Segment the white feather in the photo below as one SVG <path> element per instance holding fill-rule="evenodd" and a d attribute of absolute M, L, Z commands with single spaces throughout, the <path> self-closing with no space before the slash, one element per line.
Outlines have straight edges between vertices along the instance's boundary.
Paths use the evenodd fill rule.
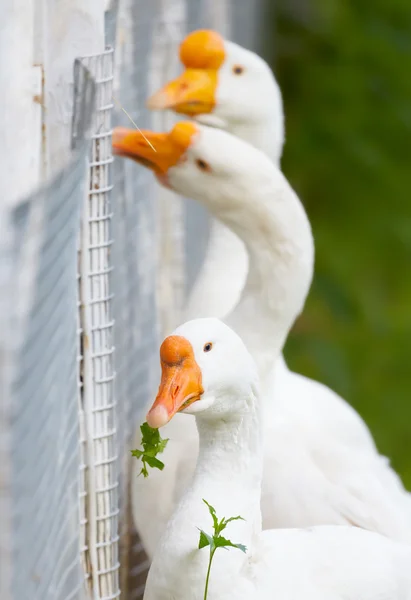
<path fill-rule="evenodd" d="M 202 501 L 203 497 L 214 506 L 219 518 L 240 515 L 246 520 L 231 522 L 224 532 L 225 537 L 247 546 L 247 555 L 236 549 L 217 550 L 211 571 L 208 600 L 302 600 L 411 600 L 411 546 L 394 542 L 378 534 L 352 527 L 322 526 L 309 529 L 297 529 L 261 531 L 260 501 L 263 451 L 263 436 L 258 385 L 254 364 L 243 343 L 233 331 L 215 319 L 199 319 L 182 325 L 175 333 L 191 342 L 196 362 L 202 370 L 204 393 L 198 404 L 196 418 L 200 440 L 200 451 L 194 477 L 173 513 L 156 549 L 146 585 L 144 600 L 202 600 L 209 552 L 207 548 L 198 551 L 199 528 L 211 533 L 211 517 Z M 211 338 L 214 349 L 205 356 L 201 348 Z M 205 402 L 211 396 L 212 402 Z"/>

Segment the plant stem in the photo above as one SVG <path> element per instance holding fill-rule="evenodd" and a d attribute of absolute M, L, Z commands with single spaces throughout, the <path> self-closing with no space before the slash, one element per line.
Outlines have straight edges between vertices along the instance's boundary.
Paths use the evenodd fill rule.
<path fill-rule="evenodd" d="M 212 562 L 214 554 L 216 550 L 216 548 L 214 548 L 214 549 L 210 551 L 210 555 L 208 568 L 206 578 L 205 589 L 204 596 L 204 600 L 207 600 L 208 591 L 209 579 Z"/>

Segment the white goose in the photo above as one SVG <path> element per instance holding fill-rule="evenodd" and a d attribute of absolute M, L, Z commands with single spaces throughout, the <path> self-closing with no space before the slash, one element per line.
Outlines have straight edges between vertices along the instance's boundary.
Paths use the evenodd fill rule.
<path fill-rule="evenodd" d="M 207 600 L 302 600 L 411 600 L 411 546 L 395 542 L 375 533 L 352 527 L 320 526 L 309 529 L 282 529 L 261 531 L 260 499 L 263 458 L 262 424 L 256 367 L 243 342 L 232 330 L 217 319 L 207 318 L 187 322 L 163 341 L 160 351 L 162 376 L 158 395 L 146 418 L 152 427 L 162 427 L 180 410 L 195 415 L 200 441 L 200 451 L 194 476 L 165 529 L 155 553 L 148 577 L 144 596 L 144 600 L 202 600 L 208 563 L 208 549 L 198 549 L 199 528 L 211 532 L 210 517 L 202 501 L 206 499 L 214 506 L 219 517 L 241 515 L 245 521 L 232 521 L 224 534 L 235 542 L 247 545 L 246 555 L 236 550 L 218 551 L 212 566 Z"/>
<path fill-rule="evenodd" d="M 256 361 L 263 387 L 265 439 L 262 511 L 264 528 L 308 526 L 322 524 L 352 524 L 384 534 L 398 540 L 411 540 L 411 512 L 410 501 L 398 478 L 383 459 L 373 451 L 361 451 L 338 439 L 338 422 L 331 427 L 320 412 L 312 414 L 313 406 L 308 399 L 277 394 L 271 383 L 271 364 L 279 354 L 290 327 L 302 307 L 311 278 L 312 263 L 306 249 L 312 239 L 307 217 L 299 200 L 278 168 L 259 150 L 223 131 L 187 122 L 177 124 L 170 133 L 139 132 L 125 129 L 115 129 L 113 136 L 114 151 L 153 168 L 159 179 L 179 193 L 204 203 L 212 213 L 240 236 L 246 245 L 250 259 L 249 275 L 241 301 L 227 320 L 244 340 Z M 134 515 L 143 541 L 151 555 L 163 528 L 194 470 L 198 443 L 187 419 L 187 436 L 180 415 L 180 424 L 173 430 L 173 418 L 166 435 L 176 441 L 167 447 L 165 455 L 166 468 L 163 473 L 155 472 L 146 480 L 136 478 Z M 341 411 L 341 427 L 344 423 L 344 411 Z"/>
<path fill-rule="evenodd" d="M 182 75 L 149 98 L 148 106 L 153 109 L 169 109 L 194 117 L 198 122 L 224 129 L 261 150 L 279 167 L 284 140 L 284 121 L 281 92 L 273 74 L 266 62 L 256 54 L 223 38 L 213 30 L 199 30 L 188 35 L 180 46 L 180 58 L 186 68 Z M 223 318 L 232 311 L 238 302 L 247 277 L 248 261 L 244 244 L 229 228 L 216 219 L 212 224 L 207 254 L 188 302 L 186 319 L 208 316 Z M 297 411 L 303 410 L 312 419 L 317 419 L 326 426 L 330 434 L 359 451 L 376 452 L 375 445 L 367 426 L 351 406 L 325 385 L 289 370 L 280 352 L 271 375 L 276 389 L 276 398 L 288 403 Z M 314 259 L 314 245 L 307 218 L 304 225 L 306 235 L 299 242 L 305 244 L 301 251 L 306 256 L 304 282 L 295 292 L 297 296 L 293 299 L 302 309 L 310 286 Z M 289 279 L 284 277 L 281 260 L 273 264 L 271 277 L 281 277 L 281 284 L 291 296 L 296 273 L 289 271 Z M 299 234 L 297 224 L 289 223 L 287 229 L 281 232 L 285 242 L 292 245 Z M 282 298 L 278 295 L 271 298 L 271 302 L 278 312 L 283 312 Z M 264 346 L 270 345 L 270 338 L 266 336 Z M 283 320 L 287 325 L 287 314 Z"/>
<path fill-rule="evenodd" d="M 152 109 L 170 109 L 196 118 L 199 122 L 227 130 L 265 152 L 279 166 L 284 140 L 284 121 L 281 91 L 268 65 L 257 55 L 233 43 L 226 41 L 216 32 L 209 30 L 199 30 L 188 35 L 180 46 L 180 58 L 186 69 L 179 78 L 169 83 L 148 100 L 148 107 Z M 248 270 L 248 256 L 243 242 L 228 228 L 217 219 L 212 219 L 209 241 L 205 258 L 186 305 L 185 314 L 187 319 L 208 316 L 223 318 L 236 306 L 244 286 Z"/>

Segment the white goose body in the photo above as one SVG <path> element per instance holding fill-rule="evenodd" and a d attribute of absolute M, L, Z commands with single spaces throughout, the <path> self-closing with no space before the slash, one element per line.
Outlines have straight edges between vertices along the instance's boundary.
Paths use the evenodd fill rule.
<path fill-rule="evenodd" d="M 261 150 L 279 167 L 284 140 L 284 119 L 281 92 L 270 68 L 259 56 L 229 41 L 224 41 L 224 60 L 218 71 L 218 85 L 215 91 L 215 105 L 212 112 L 196 114 L 197 121 L 223 128 Z M 224 319 L 238 303 L 248 272 L 248 257 L 243 241 L 223 223 L 213 218 L 211 226 L 210 237 L 205 259 L 187 303 L 186 318 L 212 316 Z M 270 375 L 278 386 L 277 395 L 281 394 L 284 401 L 298 408 L 305 403 L 309 404 L 311 416 L 320 420 L 343 443 L 347 443 L 361 451 L 377 453 L 371 434 L 363 420 L 351 406 L 327 386 L 289 370 L 281 353 Z M 201 49 L 204 54 L 203 60 L 213 60 L 212 44 L 215 33 L 210 31 L 211 43 L 204 35 L 195 43 L 196 32 L 187 37 L 183 44 L 189 44 L 184 56 L 188 74 L 191 66 L 187 63 L 189 50 L 194 51 L 197 60 L 201 60 Z M 315 258 L 313 241 L 307 238 L 306 254 L 308 259 L 307 264 Z M 164 100 L 163 90 L 151 100 L 153 107 L 158 108 Z M 237 77 L 232 69 L 237 65 L 244 66 L 244 73 Z M 297 234 L 292 227 L 287 231 L 292 241 Z M 271 343 L 267 336 L 266 345 Z"/>
<path fill-rule="evenodd" d="M 324 524 L 353 525 L 376 531 L 402 541 L 411 541 L 411 502 L 398 477 L 388 466 L 386 460 L 370 448 L 358 452 L 354 439 L 339 438 L 338 429 L 344 418 L 344 403 L 339 421 L 328 420 L 326 411 L 315 411 L 316 403 L 322 400 L 317 394 L 312 401 L 299 394 L 296 403 L 291 402 L 287 394 L 281 394 L 281 381 L 272 381 L 272 365 L 282 348 L 290 327 L 301 310 L 311 281 L 313 252 L 305 252 L 312 241 L 310 226 L 301 203 L 281 172 L 259 151 L 223 132 L 207 128 L 199 128 L 201 132 L 192 150 L 193 160 L 169 170 L 169 181 L 174 189 L 184 190 L 185 195 L 203 203 L 244 241 L 249 255 L 249 274 L 240 302 L 226 321 L 243 339 L 256 362 L 261 380 L 264 404 L 264 472 L 261 501 L 264 529 L 276 527 L 301 527 Z M 195 161 L 198 156 L 210 164 L 212 173 L 197 173 Z"/>
<path fill-rule="evenodd" d="M 257 364 L 263 387 L 266 435 L 262 505 L 264 528 L 306 526 L 321 524 L 352 524 L 379 532 L 399 540 L 411 540 L 411 502 L 399 479 L 376 450 L 367 428 L 354 410 L 329 389 L 314 382 L 304 393 L 304 379 L 291 374 L 279 358 L 290 327 L 302 309 L 311 281 L 313 265 L 313 241 L 308 220 L 301 203 L 278 168 L 263 153 L 222 131 L 198 126 L 198 136 L 182 155 L 183 160 L 170 166 L 165 174 L 168 184 L 179 193 L 201 202 L 245 243 L 249 257 L 248 279 L 239 303 L 226 321 L 243 337 Z M 187 423 L 177 416 L 164 434 L 178 441 L 178 447 L 169 446 L 164 456 L 169 469 L 152 475 L 148 480 L 136 479 L 132 489 L 134 518 L 146 549 L 152 556 L 162 529 L 193 473 L 198 448 L 194 423 Z M 198 159 L 210 164 L 211 172 L 199 170 Z M 150 160 L 159 160 L 159 145 Z M 127 149 L 126 156 L 133 156 L 133 151 Z"/>
<path fill-rule="evenodd" d="M 321 526 L 316 528 L 261 531 L 260 501 L 263 448 L 263 429 L 261 421 L 258 382 L 254 364 L 243 343 L 229 328 L 215 319 L 200 319 L 183 324 L 169 339 L 187 340 L 202 374 L 202 393 L 185 412 L 195 412 L 200 441 L 200 450 L 194 477 L 174 511 L 156 549 L 146 585 L 144 600 L 203 600 L 209 549 L 198 550 L 199 528 L 211 534 L 211 520 L 202 498 L 214 505 L 218 518 L 240 515 L 246 520 L 231 522 L 223 534 L 233 542 L 247 545 L 246 555 L 236 549 L 217 550 L 211 570 L 208 600 L 302 600 L 409 600 L 411 596 L 411 547 L 397 543 L 377 534 L 352 527 Z M 159 404 L 168 402 L 160 387 L 159 395 L 148 419 Z M 202 350 L 205 343 L 211 341 L 214 347 L 206 356 Z M 172 362 L 184 370 L 184 361 L 179 358 Z M 162 375 L 167 378 L 167 364 Z M 180 377 L 179 382 L 184 387 L 184 380 Z M 179 401 L 172 411 L 178 409 Z"/>
<path fill-rule="evenodd" d="M 218 125 L 266 154 L 279 169 L 284 141 L 284 119 L 281 92 L 270 68 L 259 56 L 231 42 L 225 41 L 226 60 L 220 68 L 219 85 L 216 91 L 216 105 L 213 114 L 201 114 L 196 117 L 199 122 Z M 210 238 L 203 266 L 198 275 L 188 300 L 185 315 L 187 319 L 210 316 L 223 319 L 237 306 L 248 275 L 248 255 L 243 241 L 227 226 L 214 218 L 211 223 Z M 358 451 L 377 452 L 371 433 L 362 419 L 352 407 L 332 390 L 323 384 L 289 370 L 280 351 L 271 373 L 271 386 L 276 385 L 277 404 L 282 400 L 298 413 L 302 405 L 308 405 L 311 418 L 316 418 L 344 443 L 357 447 Z M 314 245 L 311 232 L 305 238 L 304 252 L 307 258 L 307 273 L 311 273 L 314 260 Z M 245 65 L 243 80 L 232 73 L 233 65 Z M 284 232 L 292 243 L 299 233 L 292 225 Z M 273 266 L 272 273 L 281 272 L 281 261 Z M 301 296 L 302 308 L 309 289 L 304 289 Z M 264 345 L 269 346 L 271 342 L 267 335 Z M 284 277 L 283 285 L 288 287 L 289 281 Z M 251 321 L 248 326 L 253 329 L 254 325 Z"/>

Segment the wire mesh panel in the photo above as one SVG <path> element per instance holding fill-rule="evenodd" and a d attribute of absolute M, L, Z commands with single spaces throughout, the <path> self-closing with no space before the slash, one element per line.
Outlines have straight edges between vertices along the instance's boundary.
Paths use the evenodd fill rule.
<path fill-rule="evenodd" d="M 80 444 L 79 453 L 79 536 L 81 560 L 87 589 L 92 592 L 92 582 L 90 577 L 91 569 L 88 544 L 88 528 L 87 491 L 88 487 L 87 476 L 87 441 L 83 397 L 83 363 L 82 346 L 81 289 L 81 237 L 78 241 L 77 288 L 77 330 L 78 340 L 77 373 L 78 392 L 77 398 L 79 425 L 79 440 Z M 72 130 L 72 148 L 76 148 L 86 136 L 90 134 L 95 105 L 96 89 L 95 81 L 90 72 L 84 65 L 80 59 L 76 59 L 74 66 L 74 88 Z M 91 106 L 91 110 L 86 108 Z"/>
<path fill-rule="evenodd" d="M 81 599 L 83 595 L 83 577 L 79 559 L 78 490 L 79 435 L 76 396 L 77 385 L 76 260 L 76 246 L 80 207 L 83 198 L 85 175 L 85 157 L 83 151 L 49 186 L 15 207 L 9 218 L 12 242 L 9 255 L 13 267 L 8 286 L 11 301 L 8 308 L 12 337 L 7 341 L 11 359 L 9 410 L 5 416 L 9 433 L 10 485 L 9 490 L 11 513 L 11 599 L 22 600 L 38 598 L 53 600 Z"/>
<path fill-rule="evenodd" d="M 120 597 L 118 573 L 119 569 L 118 544 L 118 466 L 116 404 L 114 392 L 114 376 L 113 295 L 111 281 L 111 250 L 112 242 L 110 193 L 112 189 L 110 168 L 113 161 L 111 149 L 111 124 L 113 68 L 113 50 L 109 49 L 102 54 L 86 57 L 82 61 L 95 78 L 96 88 L 96 112 L 92 128 L 92 147 L 89 165 L 88 191 L 83 213 L 80 248 L 80 287 L 82 346 L 82 380 L 81 413 L 84 439 L 82 457 L 85 462 L 82 469 L 86 512 L 81 516 L 87 523 L 87 535 L 85 540 L 88 547 L 86 566 L 90 566 L 89 586 L 95 599 L 108 600 Z"/>

